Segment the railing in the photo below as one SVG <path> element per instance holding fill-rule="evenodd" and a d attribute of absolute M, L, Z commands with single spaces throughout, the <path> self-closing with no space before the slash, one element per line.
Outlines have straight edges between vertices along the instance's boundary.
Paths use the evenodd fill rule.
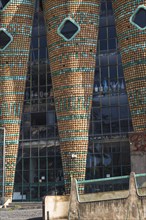
<path fill-rule="evenodd" d="M 130 176 L 128 175 L 126 176 L 119 176 L 107 178 L 94 179 L 90 180 L 77 181 L 77 188 L 79 193 L 81 189 L 84 188 L 84 193 L 93 193 L 104 192 L 124 190 L 129 190 L 129 180 Z M 142 173 L 144 174 L 135 174 L 135 182 L 137 190 L 138 195 L 146 195 L 146 173 Z"/>
<path fill-rule="evenodd" d="M 114 191 L 121 190 L 125 190 L 129 188 L 129 176 L 116 176 L 118 177 L 114 177 L 106 178 L 96 179 L 81 181 L 77 181 L 78 189 L 78 191 L 80 191 L 80 187 L 82 188 L 83 186 L 85 194 L 86 193 L 92 193 L 103 192 Z"/>

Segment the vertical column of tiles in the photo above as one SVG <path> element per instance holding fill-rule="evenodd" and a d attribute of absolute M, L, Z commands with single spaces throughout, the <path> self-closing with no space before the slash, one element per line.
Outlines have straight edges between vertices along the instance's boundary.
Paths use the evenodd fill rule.
<path fill-rule="evenodd" d="M 55 102 L 61 145 L 61 150 L 66 193 L 70 193 L 70 175 L 72 175 L 79 180 L 85 179 L 86 161 L 88 142 L 88 133 L 91 107 L 95 65 L 98 30 L 99 8 L 99 0 L 86 0 L 80 1 L 62 0 L 64 1 L 57 0 L 53 1 L 45 0 L 44 3 L 46 25 L 47 27 L 47 35 L 52 78 Z M 72 28 L 72 32 L 68 32 L 68 28 Z M 79 191 L 83 191 L 82 187 Z"/>
<path fill-rule="evenodd" d="M 117 29 L 118 39 L 120 50 L 122 56 L 122 60 L 126 85 L 128 96 L 131 113 L 133 125 L 135 132 L 143 132 L 146 128 L 146 42 L 145 44 L 146 36 L 146 20 L 139 17 L 137 20 L 136 16 L 146 16 L 146 0 L 113 0 L 113 5 L 116 22 Z M 144 15 L 140 15 L 141 12 Z"/>
<path fill-rule="evenodd" d="M 12 197 L 16 164 L 17 152 L 18 150 L 19 136 L 21 117 L 22 110 L 24 98 L 25 87 L 27 68 L 27 64 L 29 53 L 31 35 L 33 15 L 34 13 L 34 0 L 21 1 L 13 0 L 0 12 L 0 34 L 4 34 L 1 41 L 0 56 L 0 103 L 1 107 L 0 116 L 0 126 L 6 128 L 6 151 L 5 155 L 6 159 L 5 168 L 6 168 L 5 175 L 5 197 Z M 11 41 L 8 45 L 4 45 L 9 38 L 5 35 L 6 33 L 10 37 Z"/>

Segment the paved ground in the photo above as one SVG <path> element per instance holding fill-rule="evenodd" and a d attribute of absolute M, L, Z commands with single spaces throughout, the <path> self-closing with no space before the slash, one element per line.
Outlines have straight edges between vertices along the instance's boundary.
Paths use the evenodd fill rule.
<path fill-rule="evenodd" d="M 31 210 L 33 209 L 25 210 L 1 210 L 0 208 L 0 220 L 42 220 L 42 209 L 35 209 Z"/>

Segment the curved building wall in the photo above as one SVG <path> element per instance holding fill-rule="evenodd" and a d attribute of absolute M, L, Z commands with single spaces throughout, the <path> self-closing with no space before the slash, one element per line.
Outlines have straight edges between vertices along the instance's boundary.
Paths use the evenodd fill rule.
<path fill-rule="evenodd" d="M 96 51 L 97 44 L 98 28 L 99 5 L 99 1 L 92 0 L 88 1 L 59 1 L 44 1 L 44 8 L 47 31 L 49 54 L 53 87 L 57 117 L 59 131 L 61 150 L 66 192 L 69 193 L 70 187 L 70 176 L 72 175 L 79 180 L 85 179 L 86 161 L 88 142 L 88 132 L 93 89 Z M 76 36 L 68 37 L 58 36 L 62 34 L 61 30 L 66 26 L 67 21 L 71 27 L 74 22 L 74 28 L 77 29 Z"/>
<path fill-rule="evenodd" d="M 145 100 L 146 94 L 146 79 L 145 81 L 146 73 L 146 59 L 145 61 L 146 53 L 146 46 L 145 42 L 146 36 L 146 25 L 144 26 L 145 19 L 144 10 L 146 12 L 146 1 L 142 0 L 136 1 L 138 0 L 113 0 L 113 6 L 115 15 L 117 31 L 118 38 L 124 71 L 126 85 L 131 113 L 132 121 L 135 132 L 143 132 L 146 127 L 146 98 Z M 138 18 L 140 21 L 139 25 L 143 27 L 142 28 L 138 26 L 131 22 L 134 17 L 138 11 L 138 7 L 142 8 L 142 13 L 144 17 Z"/>
<path fill-rule="evenodd" d="M 6 130 L 5 163 L 5 197 L 12 197 L 16 164 L 17 152 L 18 150 L 19 136 L 21 117 L 22 110 L 24 98 L 25 87 L 27 68 L 27 63 L 29 54 L 30 40 L 31 35 L 33 14 L 34 4 L 34 0 L 29 0 L 25 1 L 9 1 L 5 8 L 1 8 L 0 17 L 0 30 L 3 35 L 1 40 L 0 61 L 0 97 L 1 105 L 0 122 L 0 126 L 5 128 Z M 12 41 L 5 47 L 3 43 L 7 38 L 5 33 L 9 35 Z M 1 149 L 3 144 L 1 141 Z M 1 164 L 3 163 L 1 157 Z M 1 183 L 2 185 L 2 178 Z"/>

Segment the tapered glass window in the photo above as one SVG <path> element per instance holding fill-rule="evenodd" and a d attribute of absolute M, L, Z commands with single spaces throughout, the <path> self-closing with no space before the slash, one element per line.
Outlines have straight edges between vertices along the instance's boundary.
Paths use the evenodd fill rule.
<path fill-rule="evenodd" d="M 65 18 L 61 24 L 60 25 L 57 31 L 60 36 L 64 38 L 64 40 L 69 41 L 73 39 L 77 34 L 80 30 L 80 27 L 73 19 L 69 18 Z"/>
<path fill-rule="evenodd" d="M 138 29 L 142 30 L 146 29 L 146 6 L 142 5 L 140 5 L 135 11 L 133 15 L 131 16 L 130 21 L 133 25 L 135 25 Z"/>
<path fill-rule="evenodd" d="M 1 28 L 0 31 L 0 51 L 4 50 L 11 42 L 13 39 L 12 37 L 5 29 Z"/>
<path fill-rule="evenodd" d="M 6 9 L 4 8 L 12 1 L 10 0 L 0 0 L 0 10 Z"/>

